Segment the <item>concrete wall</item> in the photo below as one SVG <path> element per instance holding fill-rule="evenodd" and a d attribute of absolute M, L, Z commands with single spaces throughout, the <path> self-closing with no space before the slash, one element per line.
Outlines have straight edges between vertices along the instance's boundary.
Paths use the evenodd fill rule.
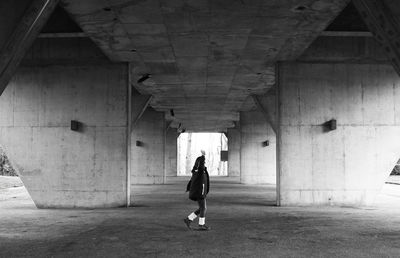
<path fill-rule="evenodd" d="M 171 128 L 166 132 L 165 139 L 166 143 L 165 146 L 165 171 L 166 177 L 176 177 L 177 175 L 177 142 L 178 134 L 176 130 L 177 129 Z"/>
<path fill-rule="evenodd" d="M 102 64 L 104 65 L 72 65 L 33 67 L 25 67 L 21 68 L 0 98 L 0 142 L 15 167 L 21 175 L 21 178 L 38 207 L 108 207 L 126 204 L 126 117 L 127 67 L 123 65 Z M 83 130 L 79 132 L 70 130 L 70 120 L 77 120 L 83 123 Z"/>
<path fill-rule="evenodd" d="M 321 205 L 363 205 L 373 203 L 375 195 L 379 192 L 391 170 L 400 156 L 400 115 L 399 111 L 400 95 L 400 79 L 389 64 L 350 64 L 332 63 L 328 64 L 286 63 L 279 67 L 279 114 L 278 153 L 280 180 L 280 205 L 316 204 Z M 333 118 L 337 120 L 337 130 L 325 132 L 322 124 Z"/>
<path fill-rule="evenodd" d="M 239 178 L 240 176 L 240 155 L 241 137 L 240 130 L 236 128 L 229 128 L 227 133 L 228 137 L 228 177 L 234 177 Z"/>
<path fill-rule="evenodd" d="M 165 159 L 164 155 L 165 141 L 165 124 L 164 113 L 155 111 L 149 107 L 139 120 L 135 127 L 133 127 L 131 137 L 132 144 L 131 151 L 131 184 L 160 184 L 164 183 L 164 165 Z M 136 146 L 136 141 L 140 141 L 141 146 Z"/>
<path fill-rule="evenodd" d="M 240 114 L 240 128 L 241 134 L 240 138 L 241 142 L 240 153 L 240 174 L 241 182 L 247 184 L 263 184 L 265 183 L 276 184 L 276 137 L 270 125 L 267 123 L 265 118 L 261 112 L 257 110 L 258 111 L 242 112 Z M 263 147 L 261 143 L 269 139 L 269 146 Z"/>

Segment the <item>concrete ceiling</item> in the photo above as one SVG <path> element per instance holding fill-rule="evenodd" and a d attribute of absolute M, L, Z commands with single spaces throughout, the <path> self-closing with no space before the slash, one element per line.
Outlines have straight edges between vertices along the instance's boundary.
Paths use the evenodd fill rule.
<path fill-rule="evenodd" d="M 176 127 L 180 122 L 185 129 L 193 131 L 222 131 L 234 126 L 234 121 L 239 121 L 239 112 L 255 108 L 249 94 L 265 94 L 275 83 L 274 63 L 279 60 L 295 60 L 329 24 L 347 4 L 347 0 L 175 0 L 64 0 L 62 5 L 78 24 L 98 45 L 112 61 L 131 63 L 131 76 L 134 87 L 143 94 L 150 94 L 154 96 L 151 105 L 155 110 L 164 111 L 168 120 L 173 120 L 172 127 Z M 136 82 L 145 74 L 150 74 L 150 78 L 142 82 Z M 175 117 L 170 116 L 170 109 L 174 110 Z"/>

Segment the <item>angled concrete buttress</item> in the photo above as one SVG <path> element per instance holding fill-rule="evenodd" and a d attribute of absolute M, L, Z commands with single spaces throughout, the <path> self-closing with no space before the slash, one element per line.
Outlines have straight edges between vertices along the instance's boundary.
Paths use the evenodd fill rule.
<path fill-rule="evenodd" d="M 0 98 L 0 143 L 20 176 L 37 207 L 41 208 L 102 207 L 114 207 L 126 205 L 126 167 L 127 110 L 128 70 L 126 64 L 113 64 L 102 53 L 93 42 L 86 38 L 37 38 L 27 52 L 16 73 Z M 80 125 L 76 131 L 71 130 L 71 120 L 77 120 Z M 14 10 L 18 10 L 19 2 Z"/>
<path fill-rule="evenodd" d="M 60 0 L 45 0 L 23 1 L 12 1 L 6 0 L 1 2 L 0 7 L 0 15 L 4 18 L 3 22 L 8 26 L 0 36 L 0 58 L 0 95 L 1 95 L 17 69 L 19 64 L 44 26 Z M 9 28 L 15 28 L 10 34 Z"/>
<path fill-rule="evenodd" d="M 0 141 L 21 177 L 37 207 L 111 207 L 124 205 L 126 201 L 126 151 L 126 105 L 127 69 L 125 65 L 97 65 L 30 67 L 21 67 L 0 99 L 1 107 Z M 72 131 L 70 127 L 71 119 L 83 123 L 79 131 Z"/>

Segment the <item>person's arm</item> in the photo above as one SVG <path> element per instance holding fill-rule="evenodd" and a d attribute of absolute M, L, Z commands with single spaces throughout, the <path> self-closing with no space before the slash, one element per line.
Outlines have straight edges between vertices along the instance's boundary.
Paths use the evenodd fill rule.
<path fill-rule="evenodd" d="M 198 171 L 199 165 L 200 165 L 200 161 L 199 158 L 197 158 L 191 172 L 193 173 Z"/>

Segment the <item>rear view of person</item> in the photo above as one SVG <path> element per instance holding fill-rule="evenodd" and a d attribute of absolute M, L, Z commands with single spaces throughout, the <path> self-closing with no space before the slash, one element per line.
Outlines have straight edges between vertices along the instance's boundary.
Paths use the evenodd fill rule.
<path fill-rule="evenodd" d="M 184 222 L 189 229 L 191 229 L 191 223 L 199 216 L 199 223 L 198 230 L 209 230 L 210 228 L 205 223 L 205 216 L 207 208 L 206 207 L 206 197 L 209 191 L 209 176 L 207 170 L 205 166 L 205 151 L 201 150 L 202 155 L 197 158 L 193 167 L 192 171 L 192 176 L 187 186 L 187 191 L 189 191 L 189 199 L 197 202 L 199 206 L 197 210 L 191 213 L 188 217 L 184 219 Z"/>

